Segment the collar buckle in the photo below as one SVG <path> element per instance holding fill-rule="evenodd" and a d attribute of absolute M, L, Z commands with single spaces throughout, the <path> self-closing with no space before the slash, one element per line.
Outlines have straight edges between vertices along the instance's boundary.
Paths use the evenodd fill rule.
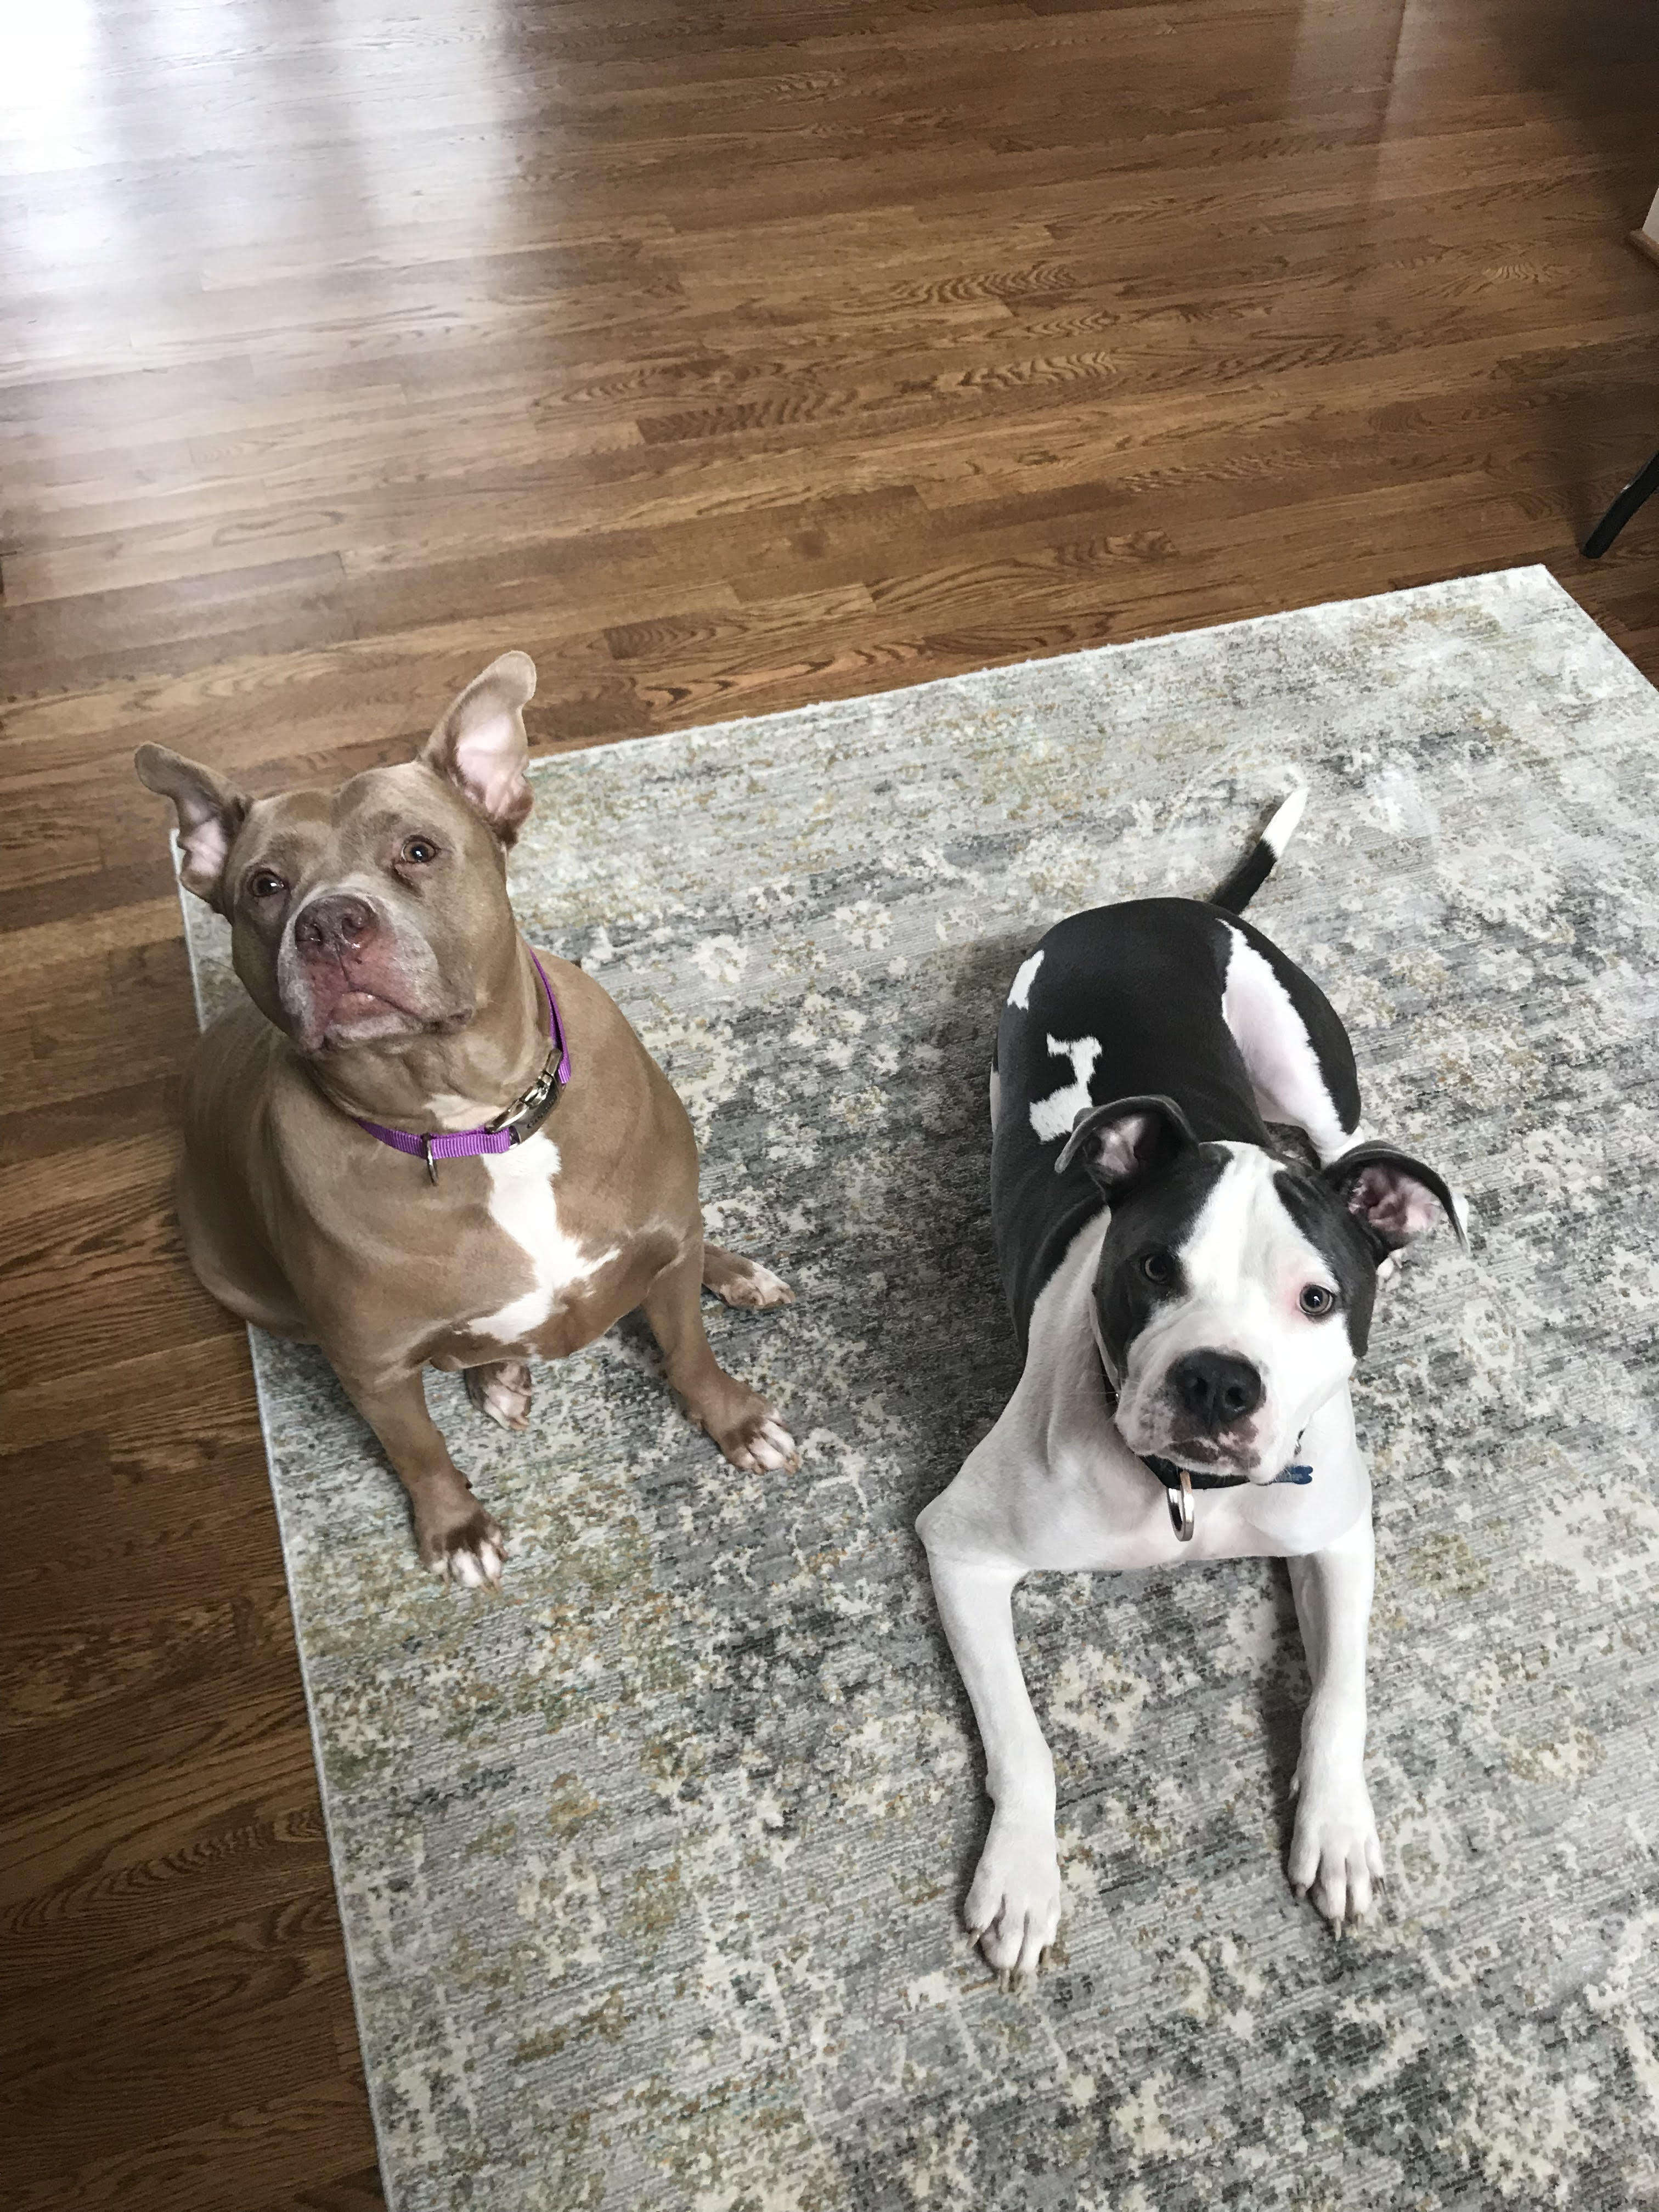
<path fill-rule="evenodd" d="M 522 1143 L 537 1131 L 550 1112 L 562 1088 L 560 1053 L 556 1046 L 550 1048 L 544 1066 L 535 1082 L 488 1127 L 492 1131 L 506 1131 L 514 1145 Z"/>

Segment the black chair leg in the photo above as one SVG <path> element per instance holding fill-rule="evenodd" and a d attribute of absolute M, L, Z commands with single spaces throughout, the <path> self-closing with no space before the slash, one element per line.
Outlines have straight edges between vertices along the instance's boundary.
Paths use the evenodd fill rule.
<path fill-rule="evenodd" d="M 1585 542 L 1583 550 L 1586 558 L 1597 559 L 1607 550 L 1630 519 L 1651 495 L 1659 490 L 1659 453 L 1656 453 L 1647 465 L 1619 493 Z"/>

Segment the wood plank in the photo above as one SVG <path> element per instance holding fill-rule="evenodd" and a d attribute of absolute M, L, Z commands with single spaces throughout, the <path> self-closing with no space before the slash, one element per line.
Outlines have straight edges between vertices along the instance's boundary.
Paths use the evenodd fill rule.
<path fill-rule="evenodd" d="M 120 2208 L 120 2212 L 224 2212 L 230 2204 L 239 2212 L 367 2212 L 382 2203 L 362 2079 L 324 2071 L 289 2093 L 269 2095 L 133 2147 L 44 2173 L 16 2170 L 15 2212 L 99 2212 L 99 2208 Z"/>

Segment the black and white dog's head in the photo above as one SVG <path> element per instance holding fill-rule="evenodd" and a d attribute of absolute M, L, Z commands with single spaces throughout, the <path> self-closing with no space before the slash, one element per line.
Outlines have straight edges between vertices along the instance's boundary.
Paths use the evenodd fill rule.
<path fill-rule="evenodd" d="M 1270 1483 L 1291 1458 L 1298 1437 L 1316 1408 L 1347 1380 L 1367 1343 L 1379 1263 L 1443 1212 L 1462 1239 L 1453 1194 L 1436 1171 L 1384 1145 L 1360 1144 L 1321 1170 L 1287 1164 L 1255 1144 L 1200 1141 L 1172 1099 L 1142 1096 L 1084 1110 L 1058 1164 L 1084 1163 L 1112 1209 L 1093 1291 L 1101 1347 L 1119 1396 L 1115 1423 L 1131 1449 L 1191 1468 Z"/>

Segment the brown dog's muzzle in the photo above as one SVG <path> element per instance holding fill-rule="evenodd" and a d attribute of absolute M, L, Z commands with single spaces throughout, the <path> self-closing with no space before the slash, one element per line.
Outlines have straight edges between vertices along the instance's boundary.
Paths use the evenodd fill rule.
<path fill-rule="evenodd" d="M 410 943 L 372 899 L 356 893 L 331 890 L 312 897 L 293 919 L 289 956 L 278 964 L 278 990 L 294 1036 L 304 1050 L 445 1023 L 452 1026 L 465 1017 L 440 1005 L 428 951 Z"/>

